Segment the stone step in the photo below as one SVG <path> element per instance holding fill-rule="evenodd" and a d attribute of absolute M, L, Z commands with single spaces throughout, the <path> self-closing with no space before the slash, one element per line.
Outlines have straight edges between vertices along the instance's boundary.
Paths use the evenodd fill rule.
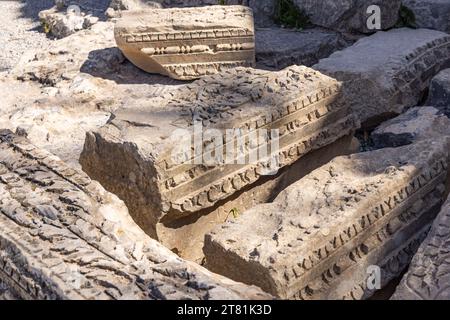
<path fill-rule="evenodd" d="M 369 37 L 363 38 L 356 42 L 353 46 L 333 54 L 312 67 L 317 70 L 344 83 L 344 89 L 350 98 L 353 109 L 363 124 L 369 125 L 371 121 L 383 116 L 401 113 L 405 107 L 411 107 L 416 106 L 423 96 L 433 76 L 450 65 L 450 35 L 438 31 L 423 29 L 410 29 L 402 28 L 384 32 L 379 32 Z"/>
<path fill-rule="evenodd" d="M 81 171 L 73 169 L 54 156 L 30 144 L 25 138 L 17 136 L 4 129 L 0 133 L 0 287 L 0 296 L 17 296 L 23 299 L 214 299 L 249 299 L 270 298 L 257 288 L 233 282 L 221 276 L 215 275 L 193 263 L 185 261 L 146 235 L 132 220 L 123 202 L 105 190 Z M 2 294 L 2 287 L 6 289 L 8 294 Z"/>
<path fill-rule="evenodd" d="M 184 225 L 183 219 L 204 216 L 214 211 L 216 207 L 234 199 L 268 177 L 277 175 L 277 170 L 291 165 L 310 152 L 323 148 L 351 135 L 358 126 L 349 112 L 347 100 L 341 95 L 339 82 L 306 67 L 294 66 L 277 72 L 240 68 L 204 78 L 193 83 L 174 90 L 164 97 L 150 98 L 145 105 L 126 107 L 114 113 L 111 122 L 99 130 L 88 134 L 80 162 L 87 173 L 126 202 L 134 218 L 144 230 L 154 238 L 161 240 L 161 236 L 158 232 L 158 224 Z M 349 146 L 343 143 L 340 150 L 331 151 L 332 155 L 346 153 Z M 244 155 L 243 160 L 235 158 L 239 155 Z M 186 237 L 179 240 L 186 245 Z M 214 156 L 218 161 L 207 161 Z M 266 191 L 270 194 L 275 190 L 271 188 Z"/>
<path fill-rule="evenodd" d="M 450 269 L 448 264 L 450 251 L 450 199 L 448 199 L 432 226 L 431 230 L 426 238 L 419 248 L 412 261 L 408 271 L 397 288 L 392 298 L 394 300 L 450 300 Z"/>
<path fill-rule="evenodd" d="M 204 249 L 207 267 L 213 271 L 242 282 L 256 285 L 277 297 L 284 299 L 362 299 L 370 297 L 374 292 L 402 273 L 426 233 L 444 199 L 449 157 L 448 139 L 435 137 L 433 140 L 423 140 L 404 147 L 384 149 L 337 158 L 284 190 L 273 202 L 257 206 L 243 213 L 236 219 L 216 228 L 206 236 Z"/>
<path fill-rule="evenodd" d="M 213 74 L 223 70 L 240 66 L 250 67 L 255 65 L 255 46 L 253 12 L 246 6 L 207 6 L 198 8 L 155 9 L 134 11 L 125 11 L 115 26 L 114 32 L 117 44 L 127 58 L 134 64 L 145 71 L 152 73 L 158 73 L 169 76 L 175 79 L 186 80 L 195 79 L 205 75 Z"/>

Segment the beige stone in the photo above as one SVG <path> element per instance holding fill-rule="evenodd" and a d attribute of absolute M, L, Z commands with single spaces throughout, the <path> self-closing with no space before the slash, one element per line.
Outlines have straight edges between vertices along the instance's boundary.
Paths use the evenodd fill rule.
<path fill-rule="evenodd" d="M 183 260 L 148 236 L 133 222 L 123 202 L 105 190 L 81 171 L 73 169 L 51 154 L 30 144 L 25 138 L 16 136 L 6 129 L 0 132 L 0 298 L 45 299 L 203 299 L 266 299 L 271 297 L 256 288 L 234 282 L 221 276 L 216 275 L 197 265 Z"/>
<path fill-rule="evenodd" d="M 448 199 L 435 221 L 427 237 L 421 245 L 413 259 L 407 273 L 403 278 L 392 298 L 395 300 L 450 300 L 450 269 L 448 264 L 450 252 L 450 199 Z"/>
<path fill-rule="evenodd" d="M 125 11 L 115 26 L 115 36 L 118 47 L 122 50 L 125 56 L 138 67 L 150 73 L 159 73 L 176 79 L 189 80 L 239 66 L 253 66 L 255 62 L 255 50 L 253 14 L 250 8 L 242 6 L 206 6 L 208 7 L 194 8 L 158 9 L 139 11 Z"/>
<path fill-rule="evenodd" d="M 300 66 L 295 66 L 276 72 L 240 68 L 202 79 L 174 90 L 165 96 L 154 98 L 141 105 L 118 110 L 107 125 L 97 131 L 88 134 L 80 160 L 84 170 L 109 190 L 120 196 L 127 204 L 135 220 L 148 234 L 157 239 L 162 239 L 157 225 L 184 225 L 184 219 L 203 216 L 238 196 L 239 192 L 248 190 L 272 173 L 267 167 L 274 158 L 278 158 L 277 169 L 287 167 L 309 153 L 331 144 L 343 137 L 349 135 L 358 127 L 340 92 L 340 83 L 313 70 Z M 227 135 L 227 130 L 242 129 L 244 162 L 225 162 L 226 157 L 225 150 L 237 154 L 236 146 L 241 138 Z M 193 146 L 198 137 L 203 149 L 190 154 L 186 161 L 176 162 L 179 149 Z M 278 130 L 279 150 L 272 150 L 271 145 L 275 139 L 269 137 L 271 130 Z M 260 157 L 254 162 L 249 161 L 250 156 L 265 150 L 268 157 Z M 207 132 L 212 129 L 220 133 L 219 139 L 207 138 Z M 224 161 L 208 164 L 206 157 L 211 154 Z M 268 132 L 268 140 L 254 137 L 255 133 Z M 181 236 L 181 240 L 186 247 L 190 244 Z M 174 134 L 181 129 L 186 130 L 180 135 Z"/>
<path fill-rule="evenodd" d="M 257 206 L 245 212 L 238 218 L 225 224 L 206 236 L 204 250 L 206 258 L 206 265 L 209 269 L 239 281 L 253 284 L 278 297 L 288 299 L 363 299 L 371 296 L 377 287 L 368 287 L 370 266 L 380 266 L 380 285 L 384 286 L 392 279 L 399 276 L 424 238 L 445 197 L 445 185 L 449 156 L 447 139 L 436 137 L 432 140 L 423 140 L 408 146 L 384 149 L 337 158 L 289 187 L 278 196 L 274 202 Z"/>

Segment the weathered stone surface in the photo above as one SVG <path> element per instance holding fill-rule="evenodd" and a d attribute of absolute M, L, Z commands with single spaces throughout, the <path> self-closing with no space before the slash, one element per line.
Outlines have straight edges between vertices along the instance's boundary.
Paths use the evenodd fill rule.
<path fill-rule="evenodd" d="M 158 9 L 142 11 L 125 11 L 115 26 L 115 36 L 117 44 L 127 58 L 140 68 L 151 73 L 158 73 L 182 80 L 194 79 L 206 75 L 214 74 L 220 71 L 239 66 L 253 66 L 255 62 L 254 30 L 253 15 L 251 9 L 243 6 L 205 6 L 207 7 L 195 8 Z"/>
<path fill-rule="evenodd" d="M 450 300 L 450 271 L 448 262 L 450 251 L 449 242 L 450 234 L 450 198 L 443 206 L 441 211 L 435 221 L 427 237 L 421 245 L 413 259 L 407 273 L 403 278 L 392 298 L 394 300 Z"/>
<path fill-rule="evenodd" d="M 233 282 L 228 279 L 213 274 L 195 264 L 182 260 L 166 248 L 150 238 L 132 221 L 124 204 L 82 172 L 67 166 L 56 157 L 28 143 L 26 139 L 14 135 L 9 131 L 2 130 L 0 134 L 0 280 L 15 294 L 26 299 L 239 299 L 268 298 L 268 295 L 255 288 Z"/>
<path fill-rule="evenodd" d="M 367 28 L 367 20 L 374 12 L 367 12 L 369 7 L 373 5 L 379 6 L 381 10 L 381 29 L 384 30 L 391 28 L 397 23 L 401 0 L 324 0 L 320 1 L 312 0 L 293 0 L 297 7 L 307 15 L 313 24 L 335 30 L 346 32 L 354 32 L 371 33 L 375 31 Z"/>
<path fill-rule="evenodd" d="M 407 112 L 391 120 L 385 122 L 377 128 L 371 135 L 372 140 L 376 148 L 398 147 L 399 146 L 407 145 L 419 140 L 429 139 L 434 136 L 440 135 L 445 136 L 450 136 L 450 120 L 445 115 L 441 115 L 438 109 L 431 107 L 416 107 L 411 109 Z"/>
<path fill-rule="evenodd" d="M 403 0 L 403 4 L 414 13 L 415 19 L 415 25 L 420 28 L 434 29 L 450 33 L 450 1 L 446 0 Z"/>
<path fill-rule="evenodd" d="M 320 29 L 311 29 L 300 31 L 278 28 L 266 28 L 256 30 L 256 56 L 257 66 L 261 68 L 278 69 L 282 69 L 294 64 L 299 65 L 311 66 L 319 62 L 319 60 L 327 57 L 337 50 L 340 50 L 352 44 L 351 42 L 344 39 L 339 33 Z"/>
<path fill-rule="evenodd" d="M 134 218 L 147 233 L 158 239 L 157 223 L 168 223 L 199 214 L 204 210 L 233 197 L 238 192 L 256 183 L 267 174 L 269 162 L 276 156 L 280 168 L 290 165 L 308 153 L 330 144 L 354 131 L 358 125 L 350 113 L 344 98 L 340 94 L 340 83 L 304 66 L 294 66 L 278 72 L 239 68 L 207 77 L 173 91 L 162 97 L 151 99 L 139 106 L 118 110 L 108 125 L 97 131 L 88 134 L 80 160 L 84 170 L 109 190 L 125 200 Z M 238 163 L 233 156 L 231 162 L 225 161 L 225 151 L 235 156 L 238 137 L 227 135 L 227 130 L 241 129 L 241 145 L 246 161 Z M 188 154 L 187 161 L 176 161 L 181 149 L 191 149 L 199 139 L 204 148 L 197 147 L 194 153 Z M 269 148 L 274 140 L 270 138 L 270 129 L 279 129 L 279 151 Z M 216 147 L 223 140 L 223 149 L 218 147 L 215 156 L 224 161 L 210 163 L 207 159 Z M 269 130 L 269 140 L 251 137 L 255 134 Z M 253 161 L 247 160 L 265 148 L 268 154 Z M 209 129 L 215 129 L 221 136 L 208 139 Z M 186 130 L 177 135 L 180 129 Z"/>
<path fill-rule="evenodd" d="M 312 68 L 344 82 L 344 89 L 350 98 L 355 112 L 363 122 L 388 114 L 401 113 L 404 108 L 416 106 L 429 86 L 432 77 L 440 71 L 450 65 L 450 36 L 442 32 L 424 29 L 411 29 L 403 28 L 380 33 L 361 39 L 352 46 L 348 48 L 333 54 L 328 58 L 322 60 Z"/>
<path fill-rule="evenodd" d="M 46 31 L 50 33 L 57 38 L 63 38 L 68 36 L 76 32 L 90 27 L 98 22 L 99 18 L 91 15 L 87 15 L 83 12 L 77 7 L 74 9 L 68 9 L 61 12 L 56 6 L 51 9 L 42 11 L 39 13 L 39 17 L 43 24 Z"/>
<path fill-rule="evenodd" d="M 337 158 L 289 187 L 278 196 L 273 203 L 261 205 L 245 212 L 236 220 L 225 224 L 206 236 L 204 250 L 206 258 L 206 265 L 209 269 L 240 281 L 254 284 L 278 297 L 293 299 L 359 299 L 368 297 L 374 292 L 367 287 L 368 267 L 372 265 L 380 266 L 382 287 L 401 273 L 424 237 L 443 200 L 449 155 L 448 142 L 445 138 L 437 138 L 394 149 L 384 149 Z"/>
<path fill-rule="evenodd" d="M 162 7 L 161 3 L 157 1 L 143 0 L 112 0 L 109 6 L 115 10 L 139 10 L 152 8 L 153 9 L 158 8 L 162 8 Z"/>
<path fill-rule="evenodd" d="M 244 5 L 249 7 L 254 11 L 255 22 L 256 26 L 261 27 L 266 27 L 274 25 L 273 17 L 275 13 L 276 5 L 276 0 L 227 0 L 224 2 L 228 5 Z M 220 2 L 217 0 L 157 0 L 160 2 L 166 7 L 189 7 L 211 5 L 216 5 Z"/>
<path fill-rule="evenodd" d="M 429 96 L 427 101 L 427 105 L 433 106 L 438 109 L 449 117 L 450 117 L 450 69 L 445 69 L 433 78 L 430 85 Z"/>

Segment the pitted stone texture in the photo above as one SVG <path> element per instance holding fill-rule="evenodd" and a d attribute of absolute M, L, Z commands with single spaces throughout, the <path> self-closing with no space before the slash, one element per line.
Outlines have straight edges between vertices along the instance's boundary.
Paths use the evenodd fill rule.
<path fill-rule="evenodd" d="M 149 100 L 141 106 L 117 110 L 108 125 L 97 131 L 88 134 L 80 160 L 83 169 L 126 202 L 136 221 L 152 236 L 157 237 L 156 225 L 162 220 L 166 222 L 173 221 L 196 214 L 232 197 L 235 193 L 255 183 L 267 174 L 270 154 L 279 158 L 278 164 L 280 168 L 290 165 L 308 153 L 330 144 L 351 133 L 358 127 L 340 91 L 340 83 L 311 69 L 301 66 L 294 66 L 277 72 L 240 68 L 204 78 L 175 90 L 164 96 Z M 219 161 L 209 165 L 207 159 L 215 145 L 225 137 L 223 149 L 218 147 L 216 156 L 226 158 L 222 152 L 229 151 L 236 156 L 237 137 L 227 135 L 227 130 L 242 129 L 243 152 L 247 159 L 258 150 L 262 150 L 273 142 L 269 135 L 269 140 L 251 138 L 255 133 L 279 129 L 279 151 L 265 149 L 270 152 L 256 161 L 232 162 Z M 197 154 L 192 153 L 185 159 L 176 157 L 188 146 L 190 152 L 194 142 L 203 139 L 200 130 L 204 132 L 203 149 L 196 148 Z M 220 138 L 207 138 L 209 128 L 221 134 Z"/>
<path fill-rule="evenodd" d="M 448 264 L 450 253 L 450 199 L 448 199 L 435 221 L 427 237 L 418 250 L 412 261 L 408 271 L 397 288 L 392 298 L 394 300 L 450 300 L 450 269 Z"/>
<path fill-rule="evenodd" d="M 433 107 L 416 107 L 409 110 L 405 113 L 391 120 L 385 122 L 381 125 L 372 133 L 371 137 L 375 147 L 379 148 L 396 147 L 410 144 L 418 140 L 429 139 L 434 136 L 450 136 L 450 120 L 444 115 L 440 114 L 439 110 Z"/>
<path fill-rule="evenodd" d="M 205 75 L 209 75 L 240 66 L 254 66 L 255 60 L 254 27 L 252 10 L 243 6 L 207 6 L 198 8 L 157 9 L 141 11 L 125 11 L 115 26 L 115 36 L 118 47 L 122 50 L 125 56 L 138 67 L 150 73 L 158 73 L 182 80 L 194 79 Z"/>
<path fill-rule="evenodd" d="M 276 0 L 227 0 L 224 2 L 228 5 L 244 5 L 249 7 L 253 10 L 255 19 L 256 26 L 261 27 L 268 27 L 274 25 L 273 17 L 275 13 L 276 5 Z M 211 5 L 216 5 L 220 2 L 217 0 L 157 0 L 160 2 L 166 7 L 189 7 Z"/>
<path fill-rule="evenodd" d="M 369 30 L 367 24 L 367 20 L 374 13 L 371 11 L 367 13 L 369 7 L 376 4 L 381 10 L 381 29 L 385 30 L 394 26 L 398 20 L 398 16 L 401 3 L 401 0 L 323 0 L 319 1 L 315 0 L 293 0 L 297 7 L 307 15 L 312 23 L 316 25 L 343 32 L 351 32 L 372 33 L 377 30 Z"/>
<path fill-rule="evenodd" d="M 434 29 L 450 33 L 450 0 L 403 0 L 403 4 L 414 13 L 415 17 L 415 25 L 420 28 Z"/>
<path fill-rule="evenodd" d="M 450 69 L 445 69 L 433 78 L 431 82 L 429 92 L 429 96 L 427 101 L 427 105 L 433 106 L 438 109 L 449 117 L 450 117 Z"/>
<path fill-rule="evenodd" d="M 344 90 L 349 97 L 354 109 L 362 122 L 386 115 L 401 113 L 405 107 L 413 107 L 417 105 L 428 87 L 433 76 L 450 65 L 450 36 L 442 32 L 424 29 L 412 29 L 402 28 L 380 33 L 361 39 L 352 46 L 348 48 L 333 54 L 328 58 L 322 60 L 312 68 L 344 82 Z"/>
<path fill-rule="evenodd" d="M 109 7 L 115 10 L 136 10 L 162 8 L 162 7 L 161 3 L 157 1 L 145 0 L 112 0 Z"/>
<path fill-rule="evenodd" d="M 319 62 L 319 60 L 327 57 L 336 51 L 347 47 L 353 43 L 344 39 L 340 33 L 318 29 L 311 29 L 300 31 L 278 28 L 266 28 L 256 30 L 256 56 L 257 66 L 261 68 L 274 69 L 282 69 L 292 65 L 300 65 L 311 66 Z"/>
<path fill-rule="evenodd" d="M 233 282 L 228 279 L 213 274 L 195 264 L 184 261 L 145 234 L 132 220 L 123 202 L 105 190 L 81 171 L 70 168 L 56 157 L 29 144 L 26 139 L 14 135 L 9 131 L 2 130 L 0 134 L 0 279 L 22 298 L 29 299 L 231 299 L 264 298 L 269 297 L 257 289 Z"/>
<path fill-rule="evenodd" d="M 374 293 L 367 287 L 368 267 L 374 264 L 381 267 L 381 286 L 385 285 L 404 270 L 425 235 L 443 200 L 447 173 L 449 144 L 447 140 L 437 138 L 394 149 L 385 149 L 343 157 L 339 157 L 287 188 L 271 203 L 261 205 L 243 213 L 238 219 L 225 224 L 206 236 L 204 250 L 206 258 L 206 265 L 209 269 L 240 281 L 254 284 L 280 298 L 299 299 L 364 299 Z"/>

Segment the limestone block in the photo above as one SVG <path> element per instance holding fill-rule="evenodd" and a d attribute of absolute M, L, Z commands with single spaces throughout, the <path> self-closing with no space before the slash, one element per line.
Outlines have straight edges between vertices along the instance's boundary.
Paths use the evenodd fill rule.
<path fill-rule="evenodd" d="M 387 32 L 379 32 L 374 35 L 361 39 L 352 46 L 333 54 L 328 58 L 322 60 L 312 68 L 344 82 L 344 89 L 350 98 L 354 111 L 359 117 L 362 123 L 385 115 L 401 113 L 404 108 L 416 106 L 429 86 L 432 77 L 440 71 L 450 65 L 450 36 L 442 32 L 424 29 L 403 29 L 394 29 Z"/>
<path fill-rule="evenodd" d="M 434 29 L 450 33 L 450 1 L 446 0 L 403 0 L 403 4 L 414 13 L 415 19 L 415 25 L 420 28 Z"/>
<path fill-rule="evenodd" d="M 256 56 L 257 66 L 261 68 L 278 69 L 282 69 L 294 64 L 299 65 L 311 66 L 319 62 L 319 60 L 328 57 L 334 52 L 345 48 L 353 43 L 350 41 L 346 41 L 339 33 L 320 29 L 311 29 L 300 31 L 278 28 L 265 28 L 256 30 Z"/>
<path fill-rule="evenodd" d="M 448 262 L 450 251 L 449 245 L 450 231 L 450 198 L 443 206 L 441 211 L 435 221 L 427 237 L 421 245 L 413 259 L 407 273 L 403 278 L 392 298 L 395 300 L 450 300 L 450 271 Z"/>
<path fill-rule="evenodd" d="M 3 129 L 0 133 L 0 285 L 5 284 L 10 294 L 25 299 L 253 299 L 270 297 L 256 288 L 233 282 L 228 279 L 215 275 L 195 264 L 183 260 L 148 236 L 132 221 L 124 204 L 115 196 L 105 191 L 98 183 L 91 181 L 87 175 L 66 165 L 56 157 L 30 144 L 25 138 L 14 135 L 9 131 Z"/>
<path fill-rule="evenodd" d="M 217 228 L 205 238 L 206 265 L 209 269 L 239 281 L 253 284 L 278 297 L 292 299 L 363 299 L 371 296 L 377 287 L 377 282 L 370 282 L 374 287 L 367 286 L 374 265 L 379 267 L 378 285 L 383 286 L 401 273 L 424 238 L 444 199 L 448 162 L 448 139 L 436 138 L 393 149 L 384 149 L 337 158 L 284 190 L 273 202 L 257 206 L 243 213 L 236 219 Z"/>
<path fill-rule="evenodd" d="M 415 141 L 420 140 L 429 139 L 437 135 L 446 136 L 450 136 L 450 120 L 445 115 L 441 115 L 438 109 L 431 107 L 416 107 L 411 109 L 407 112 L 391 120 L 385 122 L 378 127 L 376 129 L 371 135 L 372 140 L 376 148 L 396 147 L 413 143 Z"/>
<path fill-rule="evenodd" d="M 445 69 L 435 76 L 432 80 L 430 86 L 429 92 L 429 96 L 427 101 L 427 105 L 433 106 L 449 117 L 450 117 L 450 69 Z"/>
<path fill-rule="evenodd" d="M 276 162 L 276 167 L 281 169 L 293 163 L 310 152 L 326 146 L 351 133 L 358 127 L 340 91 L 340 83 L 311 69 L 301 66 L 294 66 L 277 72 L 240 68 L 205 77 L 191 84 L 179 87 L 165 96 L 150 99 L 147 104 L 121 109 L 115 112 L 109 123 L 101 129 L 87 135 L 80 162 L 87 173 L 126 202 L 134 218 L 147 233 L 159 239 L 157 224 L 180 221 L 189 216 L 198 217 L 206 210 L 231 199 L 241 190 L 246 190 L 272 172 L 268 165 Z M 196 149 L 184 159 L 178 157 L 186 146 Z M 209 138 L 210 130 L 219 133 L 219 137 Z M 255 138 L 254 135 L 267 133 L 267 139 L 262 136 Z M 207 161 L 210 155 L 219 161 Z M 256 162 L 248 160 L 257 154 Z M 266 156 L 260 156 L 263 150 L 267 151 Z M 232 162 L 227 160 L 230 153 Z M 238 156 L 243 162 L 232 156 Z"/>
<path fill-rule="evenodd" d="M 381 29 L 385 30 L 394 26 L 398 20 L 398 16 L 401 3 L 401 0 L 360 0 L 356 1 L 352 0 L 323 0 L 319 1 L 313 0 L 293 0 L 297 7 L 307 15 L 313 24 L 335 30 L 346 32 L 354 32 L 371 33 L 375 31 L 368 29 L 367 22 L 368 18 L 372 16 L 372 11 L 367 12 L 370 6 L 376 5 L 380 8 L 381 18 Z"/>
<path fill-rule="evenodd" d="M 125 56 L 138 67 L 150 73 L 159 73 L 177 79 L 186 80 L 198 78 L 205 75 L 215 74 L 220 71 L 240 66 L 253 66 L 255 62 L 254 27 L 252 10 L 243 6 L 207 6 L 198 8 L 157 9 L 141 11 L 125 11 L 115 26 L 115 36 L 118 47 L 122 50 Z"/>

